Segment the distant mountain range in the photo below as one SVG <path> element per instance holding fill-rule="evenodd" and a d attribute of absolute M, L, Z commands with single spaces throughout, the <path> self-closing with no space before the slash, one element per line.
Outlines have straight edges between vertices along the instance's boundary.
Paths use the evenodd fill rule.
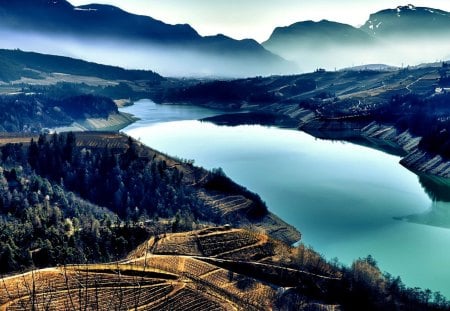
<path fill-rule="evenodd" d="M 0 0 L 0 48 L 18 48 L 85 59 L 91 61 L 116 65 L 128 68 L 150 69 L 167 76 L 215 76 L 232 77 L 294 73 L 322 68 L 329 70 L 371 64 L 384 64 L 394 66 L 411 65 L 450 58 L 450 13 L 440 10 L 410 5 L 380 11 L 371 15 L 368 21 L 359 28 L 345 24 L 324 20 L 317 22 L 309 21 L 299 22 L 286 27 L 276 28 L 268 40 L 261 44 L 251 39 L 237 40 L 221 35 L 201 37 L 190 25 L 170 25 L 150 17 L 131 14 L 113 6 L 94 4 L 76 7 L 64 0 Z"/>
<path fill-rule="evenodd" d="M 216 75 L 231 76 L 238 75 L 279 74 L 296 71 L 296 65 L 287 61 L 265 49 L 254 40 L 236 40 L 222 35 L 202 37 L 190 25 L 169 25 L 150 17 L 131 14 L 112 6 L 95 4 L 75 7 L 65 0 L 0 0 L 0 30 L 11 34 L 9 41 L 20 41 L 21 45 L 16 47 L 24 49 L 35 49 L 40 48 L 40 52 L 62 52 L 66 50 L 74 56 L 96 61 L 116 59 L 119 65 L 126 67 L 146 67 L 170 75 Z M 48 50 L 33 46 L 36 37 L 45 41 Z M 8 45 L 2 47 L 13 48 L 14 46 Z"/>
<path fill-rule="evenodd" d="M 323 20 L 319 22 L 306 21 L 293 24 L 289 26 L 276 28 L 268 40 L 262 44 L 267 49 L 289 60 L 296 61 L 303 70 L 312 70 L 316 67 L 324 67 L 328 69 L 375 63 L 383 63 L 400 66 L 402 64 L 415 64 L 443 59 L 450 58 L 450 13 L 440 10 L 409 5 L 381 11 L 371 15 L 368 21 L 362 26 L 358 28 L 345 24 Z"/>

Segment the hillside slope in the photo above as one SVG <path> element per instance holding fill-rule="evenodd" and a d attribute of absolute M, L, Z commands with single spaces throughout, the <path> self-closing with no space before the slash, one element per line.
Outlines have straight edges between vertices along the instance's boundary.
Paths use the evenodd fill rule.
<path fill-rule="evenodd" d="M 151 71 L 139 70 L 126 70 L 120 67 L 108 66 L 72 58 L 52 55 L 48 55 L 31 52 L 26 52 L 19 50 L 8 50 L 0 49 L 0 79 L 4 82 L 9 82 L 23 78 L 44 79 L 46 74 L 55 73 L 69 74 L 75 76 L 94 77 L 106 80 L 144 80 L 157 82 L 163 80 L 161 76 Z"/>
<path fill-rule="evenodd" d="M 147 236 L 149 230 L 156 232 L 180 231 L 195 228 L 206 222 L 218 224 L 232 223 L 236 226 L 251 226 L 291 244 L 301 239 L 299 232 L 269 212 L 259 196 L 238 185 L 220 172 L 210 172 L 162 154 L 122 134 L 90 132 L 33 136 L 8 134 L 0 135 L 0 267 L 0 273 L 17 271 L 32 265 L 43 267 L 50 265 L 70 263 L 101 262 L 119 258 L 136 243 Z"/>
<path fill-rule="evenodd" d="M 84 308 L 127 310 L 143 309 L 148 310 L 308 310 L 412 310 L 446 310 L 449 306 L 445 299 L 433 303 L 421 298 L 422 291 L 402 287 L 401 281 L 382 275 L 371 257 L 357 260 L 349 269 L 330 265 L 317 254 L 302 245 L 294 249 L 263 234 L 226 227 L 210 227 L 188 232 L 153 236 L 138 247 L 124 260 L 108 264 L 84 265 L 70 265 L 36 271 L 2 279 L 0 289 L 0 310 L 31 309 L 49 309 L 66 310 Z"/>
<path fill-rule="evenodd" d="M 145 98 L 149 96 L 149 90 L 171 82 L 152 71 L 136 70 L 126 70 L 119 67 L 107 66 L 71 58 L 27 52 L 16 50 L 0 50 L 0 106 L 3 112 L 0 118 L 0 130 L 11 132 L 31 132 L 38 133 L 44 129 L 49 128 L 61 127 L 74 130 L 119 130 L 135 121 L 133 117 L 119 112 L 111 98 L 128 102 L 136 98 Z"/>

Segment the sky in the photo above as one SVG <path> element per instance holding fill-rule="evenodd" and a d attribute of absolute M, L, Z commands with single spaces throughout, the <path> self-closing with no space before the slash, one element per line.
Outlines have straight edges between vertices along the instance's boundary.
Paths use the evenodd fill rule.
<path fill-rule="evenodd" d="M 299 21 L 310 20 L 318 21 L 324 19 L 360 26 L 367 20 L 370 14 L 386 8 L 394 8 L 400 5 L 405 5 L 409 3 L 389 0 L 257 0 L 125 0 L 68 0 L 74 5 L 80 5 L 92 3 L 112 4 L 130 12 L 150 16 L 170 24 L 188 23 L 202 35 L 214 35 L 219 33 L 227 35 L 236 39 L 253 38 L 260 42 L 267 40 L 275 27 L 286 26 Z M 450 11 L 450 0 L 417 0 L 411 3 L 417 6 L 425 6 Z"/>

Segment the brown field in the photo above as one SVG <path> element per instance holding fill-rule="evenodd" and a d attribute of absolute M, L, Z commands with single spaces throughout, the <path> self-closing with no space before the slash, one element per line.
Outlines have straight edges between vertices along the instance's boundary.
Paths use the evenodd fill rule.
<path fill-rule="evenodd" d="M 38 139 L 38 135 L 37 134 L 19 133 L 8 133 L 4 132 L 0 133 L 0 147 L 9 143 L 18 144 L 23 143 L 21 144 L 26 144 L 30 143 L 31 139 L 37 140 Z"/>
<path fill-rule="evenodd" d="M 184 233 L 166 234 L 154 237 L 140 246 L 123 261 L 107 264 L 63 266 L 35 271 L 0 279 L 0 310 L 246 310 L 276 310 L 275 303 L 280 293 L 299 283 L 304 287 L 311 283 L 318 284 L 323 288 L 338 279 L 316 275 L 274 264 L 279 242 L 272 240 L 268 236 L 226 226 L 210 228 Z M 298 307 L 310 310 L 338 310 L 338 306 L 319 304 L 313 309 L 310 302 Z M 284 246 L 288 252 L 290 247 Z"/>

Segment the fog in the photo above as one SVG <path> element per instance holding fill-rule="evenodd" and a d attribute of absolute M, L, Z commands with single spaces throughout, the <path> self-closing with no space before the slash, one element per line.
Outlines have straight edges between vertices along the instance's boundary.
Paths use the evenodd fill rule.
<path fill-rule="evenodd" d="M 398 67 L 438 61 L 450 59 L 450 39 L 422 39 L 415 41 L 400 40 L 373 44 L 365 46 L 357 45 L 333 45 L 321 46 L 319 41 L 304 45 L 299 49 L 298 45 L 294 47 L 283 46 L 283 51 L 289 50 L 291 52 L 279 53 L 286 59 L 296 62 L 298 67 L 294 65 L 281 68 L 248 54 L 239 55 L 227 53 L 209 53 L 182 46 L 170 46 L 152 45 L 133 42 L 116 42 L 109 40 L 78 39 L 62 36 L 9 32 L 2 31 L 0 35 L 2 39 L 0 43 L 0 48 L 17 49 L 72 57 L 109 65 L 115 65 L 130 69 L 142 69 L 151 70 L 168 77 L 240 77 L 277 74 L 292 74 L 313 71 L 318 68 L 332 70 L 368 64 L 384 64 Z"/>
<path fill-rule="evenodd" d="M 11 31 L 2 31 L 0 35 L 2 39 L 0 43 L 0 48 L 13 49 L 20 49 L 26 51 L 33 51 L 41 53 L 66 56 L 109 65 L 114 65 L 130 69 L 144 69 L 154 71 L 164 76 L 177 77 L 241 77 L 263 75 L 296 73 L 296 66 L 280 68 L 272 64 L 248 54 L 241 55 L 226 53 L 210 53 L 196 50 L 190 47 L 172 45 L 168 46 L 135 42 L 115 41 L 107 39 L 92 39 L 88 38 L 82 39 L 65 36 L 47 35 L 32 33 L 19 33 Z"/>
<path fill-rule="evenodd" d="M 300 46 L 298 43 L 292 46 L 284 45 L 273 49 L 273 53 L 277 53 L 288 60 L 295 61 L 303 72 L 309 72 L 319 68 L 323 68 L 327 70 L 332 70 L 364 65 L 371 64 L 384 64 L 399 67 L 413 66 L 421 64 L 446 60 L 450 60 L 450 33 L 447 38 L 441 37 L 420 38 L 408 40 L 402 39 L 398 39 L 386 41 L 377 41 L 372 44 L 348 44 L 344 45 L 338 44 L 321 45 L 321 41 L 305 43 Z"/>

